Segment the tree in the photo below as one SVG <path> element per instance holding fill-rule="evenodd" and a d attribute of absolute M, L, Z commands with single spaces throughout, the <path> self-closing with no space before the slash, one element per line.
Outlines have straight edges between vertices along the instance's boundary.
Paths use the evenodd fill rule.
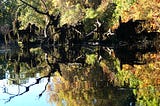
<path fill-rule="evenodd" d="M 17 1 L 15 0 L 1 0 L 0 3 L 0 21 L 1 19 L 0 24 L 2 25 L 7 24 L 12 25 L 12 22 L 16 16 L 16 12 L 18 8 Z"/>

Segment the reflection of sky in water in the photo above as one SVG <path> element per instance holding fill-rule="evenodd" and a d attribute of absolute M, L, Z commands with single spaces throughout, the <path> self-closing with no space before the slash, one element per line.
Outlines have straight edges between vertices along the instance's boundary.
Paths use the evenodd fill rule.
<path fill-rule="evenodd" d="M 47 101 L 47 93 L 45 92 L 40 99 L 39 97 L 38 99 L 38 95 L 45 89 L 45 84 L 47 83 L 47 79 L 42 79 L 41 83 L 38 84 L 30 87 L 29 91 L 22 95 L 16 97 L 12 99 L 11 100 L 11 101 L 5 104 L 4 102 L 8 100 L 11 95 L 5 94 L 3 92 L 3 88 L 2 88 L 6 82 L 8 80 L 0 80 L 0 106 L 51 106 Z M 9 86 L 7 85 L 4 86 L 8 86 L 8 92 L 11 93 L 17 94 L 18 90 L 18 86 L 14 85 L 15 86 L 11 85 Z M 24 85 L 27 86 L 35 82 L 35 80 L 36 79 L 33 78 L 29 79 L 29 83 L 27 84 Z M 26 90 L 25 89 L 24 87 L 20 87 L 20 93 Z M 54 106 L 56 105 L 51 105 Z"/>

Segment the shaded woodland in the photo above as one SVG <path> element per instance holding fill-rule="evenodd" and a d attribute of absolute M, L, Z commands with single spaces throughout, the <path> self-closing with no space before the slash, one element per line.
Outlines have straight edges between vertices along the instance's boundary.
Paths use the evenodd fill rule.
<path fill-rule="evenodd" d="M 107 1 L 103 0 L 92 3 L 83 3 L 79 1 L 72 2 L 67 5 L 73 5 L 69 8 L 64 6 L 65 9 L 52 11 L 52 5 L 50 6 L 44 0 L 40 0 L 40 4 L 28 1 L 18 0 L 18 4 L 20 2 L 15 13 L 16 17 L 14 17 L 10 23 L 11 26 L 1 27 L 0 34 L 0 45 L 7 50 L 13 50 L 16 48 L 17 51 L 13 53 L 6 52 L 3 58 L 5 63 L 1 64 L 7 64 L 4 69 L 9 71 L 9 73 L 13 74 L 11 79 L 12 83 L 21 86 L 23 84 L 17 79 L 21 79 L 20 74 L 24 72 L 27 76 L 31 75 L 34 77 L 37 72 L 43 73 L 43 75 L 36 79 L 36 82 L 28 86 L 25 86 L 25 91 L 17 94 L 11 94 L 4 89 L 4 93 L 11 95 L 5 102 L 10 102 L 13 98 L 24 94 L 29 91 L 30 87 L 40 83 L 43 78 L 47 78 L 48 80 L 43 91 L 39 95 L 40 98 L 46 90 L 50 92 L 50 102 L 57 102 L 56 98 L 62 98 L 58 91 L 67 92 L 63 97 L 66 98 L 69 94 L 68 92 L 78 95 L 80 101 L 82 97 L 86 99 L 84 103 L 90 104 L 90 97 L 93 99 L 90 95 L 89 90 L 91 90 L 89 87 L 93 88 L 92 90 L 97 90 L 92 96 L 101 91 L 99 88 L 106 89 L 110 86 L 117 90 L 119 86 L 129 90 L 129 95 L 126 95 L 128 102 L 139 102 L 141 97 L 140 90 L 146 86 L 150 89 L 149 86 L 159 86 L 159 80 L 158 75 L 159 63 L 156 61 L 159 61 L 160 43 L 160 34 L 159 29 L 155 26 L 158 24 L 152 22 L 153 20 L 141 18 L 136 19 L 134 18 L 128 19 L 124 14 L 118 14 L 114 15 L 121 4 L 111 2 L 107 3 Z M 43 19 L 40 25 L 35 22 L 27 22 L 22 19 L 23 13 L 29 7 L 31 14 L 36 14 L 39 20 Z M 67 24 L 67 19 L 62 11 L 66 9 L 73 9 L 71 8 L 77 9 L 79 17 L 81 14 L 81 8 L 85 10 L 84 16 L 82 14 L 83 20 L 73 13 L 74 20 L 71 18 Z M 57 84 L 60 88 L 54 88 L 57 94 L 53 93 L 49 83 L 54 81 L 58 76 L 61 80 L 63 79 L 62 83 Z M 117 27 L 108 26 L 113 24 L 111 20 L 116 17 L 118 21 Z M 148 78 L 149 72 L 153 73 L 156 78 Z M 87 93 L 82 93 L 81 90 L 85 86 Z M 137 95 L 130 91 L 132 90 L 137 90 Z M 101 94 L 104 98 L 110 95 Z M 76 101 L 73 97 L 69 102 Z M 136 5 L 139 5 L 132 2 L 130 4 Z M 22 10 L 21 6 L 26 8 Z M 105 6 L 104 12 L 101 12 Z M 54 76 L 53 80 L 50 76 Z M 124 21 L 125 18 L 128 21 Z M 151 71 L 146 71 L 145 69 L 149 70 Z M 31 70 L 30 72 L 25 70 Z M 140 83 L 141 80 L 144 83 Z M 88 98 L 85 98 L 86 94 Z M 98 101 L 101 101 L 100 97 Z M 70 16 L 69 12 L 67 15 Z M 3 28 L 5 29 L 3 33 Z M 150 94 L 146 91 L 148 95 Z M 66 18 L 66 20 L 62 19 Z"/>
<path fill-rule="evenodd" d="M 64 47 L 68 46 L 68 51 L 73 49 L 74 51 L 74 47 L 78 45 L 80 50 L 81 46 L 103 46 L 108 49 L 108 53 L 112 52 L 112 48 L 115 55 L 118 59 L 119 59 L 121 64 L 121 69 L 123 64 L 131 64 L 129 65 L 138 64 L 145 64 L 146 62 L 141 58 L 143 54 L 150 52 L 152 53 L 157 52 L 160 50 L 159 44 L 160 42 L 160 33 L 158 32 L 148 32 L 144 25 L 146 25 L 149 27 L 148 21 L 146 20 L 137 20 L 133 21 L 132 19 L 127 22 L 121 22 L 121 16 L 119 19 L 119 25 L 117 29 L 116 28 L 114 32 L 111 32 L 110 29 L 106 32 L 104 29 L 103 23 L 101 22 L 97 19 L 92 26 L 96 27 L 88 33 L 85 32 L 84 23 L 80 22 L 73 26 L 71 25 L 66 24 L 60 27 L 57 27 L 59 18 L 60 18 L 60 14 L 57 16 L 50 16 L 50 15 L 46 13 L 49 17 L 53 17 L 51 19 L 51 23 L 47 24 L 46 28 L 50 26 L 54 26 L 54 32 L 47 32 L 47 36 L 44 30 L 49 30 L 45 29 L 41 31 L 35 24 L 31 24 L 29 23 L 27 27 L 24 29 L 19 29 L 20 22 L 16 19 L 13 23 L 13 26 L 16 26 L 5 36 L 4 37 L 6 46 L 10 45 L 17 45 L 21 41 L 23 45 L 22 45 L 24 49 L 27 48 L 31 48 L 37 45 L 38 46 L 36 47 L 41 46 L 45 51 L 50 52 L 46 50 L 52 48 L 59 46 L 62 46 L 61 52 L 63 52 L 63 55 L 67 55 L 67 51 L 63 50 L 63 46 Z M 62 57 L 62 60 L 59 60 L 59 62 L 72 62 L 78 62 L 77 58 L 78 59 L 81 60 L 86 58 L 84 56 L 76 55 L 80 52 L 75 50 L 75 57 L 71 59 L 70 59 L 66 57 Z M 101 57 L 101 52 L 103 48 L 100 49 L 96 51 Z M 33 9 L 35 8 L 31 6 Z M 83 62 L 85 61 L 84 59 Z"/>

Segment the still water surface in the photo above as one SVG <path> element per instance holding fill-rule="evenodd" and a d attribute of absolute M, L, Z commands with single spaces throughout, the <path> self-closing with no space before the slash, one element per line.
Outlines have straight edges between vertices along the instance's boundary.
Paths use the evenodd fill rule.
<path fill-rule="evenodd" d="M 1 102 L 0 101 L 0 106 L 50 106 L 49 102 L 48 104 L 46 98 L 46 93 L 44 93 L 44 94 L 40 99 L 38 96 L 40 91 L 41 92 L 44 88 L 46 80 L 44 78 L 44 81 L 39 84 L 34 86 L 35 87 L 31 87 L 29 92 L 25 93 L 24 95 L 18 96 L 14 98 L 12 98 L 14 99 L 6 103 L 6 101 L 8 101 L 11 96 L 12 95 L 6 94 L 5 95 L 4 90 L 3 87 L 5 86 L 1 86 L 0 98 Z M 1 85 L 6 84 L 5 87 L 6 85 L 8 89 L 7 90 L 11 93 L 16 95 L 19 88 L 21 93 L 22 91 L 23 93 L 24 89 L 23 87 L 19 87 L 15 85 L 7 85 L 7 82 L 5 80 L 1 80 Z M 34 81 L 36 80 L 33 78 L 31 78 L 27 84 L 29 84 L 30 82 L 30 84 Z M 25 83 L 24 85 L 26 85 Z M 53 106 L 55 106 L 54 104 Z"/>
<path fill-rule="evenodd" d="M 62 47 L 60 48 L 42 48 L 38 47 L 36 48 L 31 48 L 7 50 L 1 50 L 0 61 L 0 106 L 133 106 L 134 100 L 133 94 L 131 89 L 124 89 L 112 86 L 112 84 L 108 83 L 107 78 L 100 67 L 87 66 L 84 64 L 80 64 L 84 62 L 79 60 L 74 59 L 77 57 L 81 57 L 83 53 L 89 53 L 93 52 L 91 47 L 91 50 L 87 48 L 87 49 L 77 47 L 71 48 Z M 56 71 L 61 69 L 61 72 Z"/>

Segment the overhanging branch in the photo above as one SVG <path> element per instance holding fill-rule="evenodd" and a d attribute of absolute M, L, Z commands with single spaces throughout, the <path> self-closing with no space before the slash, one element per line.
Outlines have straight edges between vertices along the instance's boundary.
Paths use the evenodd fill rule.
<path fill-rule="evenodd" d="M 37 8 L 26 2 L 22 0 L 20 0 L 20 1 L 31 8 L 38 13 L 41 14 L 45 15 L 50 16 L 48 11 L 45 12 L 41 11 Z"/>

